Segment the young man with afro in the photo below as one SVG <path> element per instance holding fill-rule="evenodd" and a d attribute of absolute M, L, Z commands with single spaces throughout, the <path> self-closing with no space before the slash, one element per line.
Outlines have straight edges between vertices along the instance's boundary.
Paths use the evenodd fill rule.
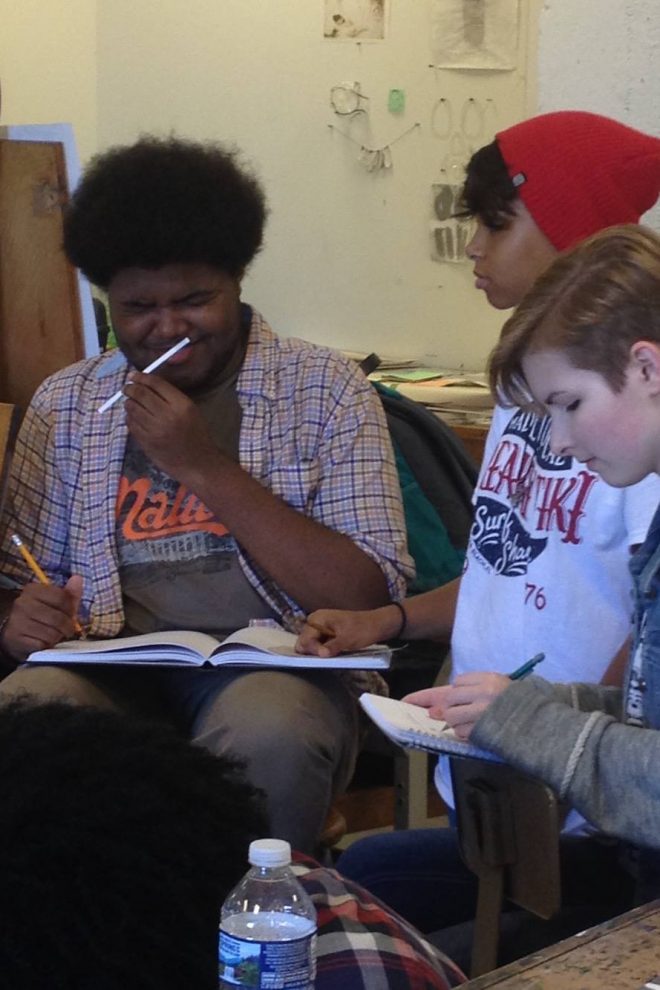
<path fill-rule="evenodd" d="M 262 187 L 234 153 L 212 144 L 145 137 L 130 146 L 111 149 L 91 163 L 65 214 L 64 248 L 70 260 L 106 292 L 119 350 L 74 364 L 44 381 L 27 411 L 14 456 L 7 511 L 7 533 L 18 532 L 31 549 L 52 583 L 36 584 L 7 537 L 2 569 L 24 586 L 7 611 L 0 632 L 0 647 L 8 664 L 20 664 L 32 652 L 72 637 L 77 614 L 96 638 L 178 629 L 205 631 L 221 638 L 253 621 L 278 620 L 291 629 L 304 614 L 322 606 L 370 608 L 402 595 L 410 568 L 397 474 L 380 400 L 357 367 L 336 352 L 274 334 L 262 316 L 240 298 L 242 277 L 261 244 L 266 211 Z M 333 795 L 349 781 L 356 753 L 358 676 L 333 671 L 132 669 L 73 670 L 54 667 L 20 667 L 0 684 L 0 700 L 22 694 L 159 713 L 214 753 L 233 752 L 246 761 L 249 780 L 267 793 L 270 832 L 306 852 L 314 849 Z M 188 336 L 190 343 L 152 374 L 142 373 L 151 362 Z M 100 414 L 102 403 L 123 388 L 125 399 Z"/>

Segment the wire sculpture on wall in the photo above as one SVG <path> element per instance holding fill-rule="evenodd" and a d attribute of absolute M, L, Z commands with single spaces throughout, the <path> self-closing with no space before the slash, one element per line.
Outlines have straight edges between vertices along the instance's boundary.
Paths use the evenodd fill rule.
<path fill-rule="evenodd" d="M 366 101 L 370 98 L 360 92 L 359 83 L 343 84 L 333 86 L 330 91 L 330 104 L 333 110 L 337 115 L 344 116 L 354 116 L 355 114 L 367 112 L 366 108 L 361 105 L 361 101 Z"/>
<path fill-rule="evenodd" d="M 441 97 L 436 101 L 431 114 L 431 132 L 438 138 L 442 140 L 449 140 L 454 128 L 453 111 L 451 101 L 445 97 Z"/>
<path fill-rule="evenodd" d="M 391 147 L 414 130 L 420 127 L 421 123 L 417 122 L 409 127 L 386 145 L 376 148 L 370 148 L 363 143 L 342 131 L 332 124 L 328 124 L 329 129 L 334 131 L 361 149 L 357 160 L 368 172 L 376 172 L 392 168 L 392 160 Z"/>
<path fill-rule="evenodd" d="M 463 102 L 460 110 L 455 114 L 452 102 L 448 97 L 442 96 L 435 101 L 430 117 L 431 133 L 440 140 L 449 141 L 453 146 L 453 154 L 460 153 L 459 145 L 464 143 L 470 155 L 487 141 L 491 139 L 496 128 L 497 112 L 494 100 L 490 97 L 482 101 L 473 96 L 468 96 Z"/>
<path fill-rule="evenodd" d="M 468 97 L 464 102 L 461 110 L 460 125 L 461 131 L 467 142 L 472 146 L 481 144 L 483 139 L 484 131 L 484 110 L 482 104 L 473 97 Z"/>

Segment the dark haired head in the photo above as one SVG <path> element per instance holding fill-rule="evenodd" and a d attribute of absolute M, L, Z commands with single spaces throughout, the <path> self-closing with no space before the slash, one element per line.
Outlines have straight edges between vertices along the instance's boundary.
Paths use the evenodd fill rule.
<path fill-rule="evenodd" d="M 514 207 L 518 194 L 508 172 L 497 142 L 493 141 L 475 152 L 470 159 L 466 168 L 466 177 L 461 196 L 462 217 L 478 217 L 488 228 L 497 229 L 502 226 L 507 217 L 514 215 Z"/>
<path fill-rule="evenodd" d="M 113 148 L 93 159 L 71 200 L 64 219 L 64 248 L 69 259 L 95 284 L 105 289 L 119 271 L 129 268 L 157 268 L 176 263 L 202 263 L 239 277 L 261 247 L 266 211 L 264 194 L 257 180 L 237 159 L 237 154 L 212 143 L 199 143 L 173 138 L 143 137 L 133 145 Z"/>
<path fill-rule="evenodd" d="M 186 742 L 168 728 L 110 712 L 53 702 L 44 704 L 19 702 L 0 708 L 0 918 L 0 984 L 16 990 L 205 990 L 217 987 L 217 926 L 222 899 L 245 871 L 249 840 L 266 832 L 254 789 L 244 782 L 238 767 Z"/>

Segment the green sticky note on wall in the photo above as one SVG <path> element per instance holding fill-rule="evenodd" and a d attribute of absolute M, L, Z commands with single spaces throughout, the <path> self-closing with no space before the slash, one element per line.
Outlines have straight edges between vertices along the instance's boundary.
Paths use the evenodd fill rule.
<path fill-rule="evenodd" d="M 392 89 L 389 91 L 388 102 L 388 111 L 395 113 L 401 113 L 405 108 L 405 92 L 401 89 Z"/>

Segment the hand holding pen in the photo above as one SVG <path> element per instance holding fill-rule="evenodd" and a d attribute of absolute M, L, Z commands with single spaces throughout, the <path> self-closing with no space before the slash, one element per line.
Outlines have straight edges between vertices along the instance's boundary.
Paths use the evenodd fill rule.
<path fill-rule="evenodd" d="M 544 654 L 539 653 L 508 675 L 483 671 L 472 671 L 458 676 L 452 684 L 430 688 L 408 695 L 404 700 L 427 708 L 431 717 L 444 720 L 454 729 L 459 739 L 467 740 L 476 722 L 496 697 L 511 686 L 511 680 L 519 680 L 529 675 L 544 658 Z"/>

